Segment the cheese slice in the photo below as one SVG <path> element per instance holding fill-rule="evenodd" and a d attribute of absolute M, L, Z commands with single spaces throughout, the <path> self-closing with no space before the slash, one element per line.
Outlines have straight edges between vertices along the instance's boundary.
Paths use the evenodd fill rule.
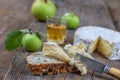
<path fill-rule="evenodd" d="M 82 43 L 86 45 L 85 51 L 89 53 L 93 53 L 95 50 L 99 51 L 103 55 L 109 59 L 112 60 L 119 60 L 120 58 L 120 33 L 116 31 L 105 28 L 104 28 L 97 26 L 85 26 L 80 28 L 75 32 L 74 41 L 74 45 L 79 44 L 77 43 Z"/>
<path fill-rule="evenodd" d="M 85 45 L 82 43 L 80 43 L 76 45 L 66 44 L 64 47 L 64 49 L 70 57 L 71 58 L 77 57 L 76 56 L 76 54 L 80 54 L 84 56 L 88 57 L 92 59 L 94 59 L 91 55 L 85 52 Z"/>
<path fill-rule="evenodd" d="M 75 46 L 70 45 L 72 44 L 68 44 L 64 46 L 64 49 L 68 55 L 72 58 L 77 54 L 75 53 L 82 53 L 82 51 L 79 47 Z"/>
<path fill-rule="evenodd" d="M 52 57 L 60 60 L 65 62 L 69 62 L 70 61 L 70 57 L 65 53 L 61 47 L 56 44 L 58 43 L 50 42 L 46 42 L 43 44 L 43 48 L 42 51 L 44 56 Z"/>

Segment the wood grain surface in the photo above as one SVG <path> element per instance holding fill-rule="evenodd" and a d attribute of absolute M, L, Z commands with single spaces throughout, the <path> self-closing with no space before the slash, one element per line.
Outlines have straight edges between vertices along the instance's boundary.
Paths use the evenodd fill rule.
<path fill-rule="evenodd" d="M 111 17 L 113 21 L 113 22 L 115 25 L 117 31 L 120 31 L 120 0 L 106 0 L 105 2 L 108 7 L 108 9 L 111 15 Z"/>
<path fill-rule="evenodd" d="M 4 76 L 8 70 L 7 68 L 1 68 L 0 71 L 0 80 L 1 80 L 5 77 Z"/>
<path fill-rule="evenodd" d="M 57 16 L 61 16 L 65 13 L 68 12 L 72 12 L 79 16 L 79 17 L 81 20 L 81 25 L 80 23 L 79 27 L 84 26 L 91 25 L 96 26 L 100 26 L 108 28 L 115 30 L 116 30 L 114 25 L 112 21 L 111 14 L 110 14 L 108 9 L 103 0 L 54 0 L 55 5 L 56 3 L 57 9 Z M 81 76 L 77 74 L 73 73 L 64 74 L 60 74 L 51 76 L 38 76 L 32 75 L 26 65 L 26 56 L 30 54 L 20 49 L 17 53 L 16 56 L 13 61 L 9 69 L 4 78 L 4 80 L 118 80 L 118 79 L 109 75 L 105 74 L 99 74 L 95 72 L 94 73 L 92 72 L 90 71 L 87 75 Z M 108 65 L 111 66 L 115 67 L 120 69 L 120 62 L 118 61 L 110 61 L 100 54 L 101 53 L 96 52 L 92 55 L 96 58 L 96 60 Z M 46 28 L 45 27 L 45 22 L 39 22 L 34 25 L 34 30 L 40 31 L 44 33 L 45 33 Z M 65 44 L 74 42 L 73 41 L 73 38 L 75 30 L 68 30 L 67 39 L 66 37 Z M 18 28 L 25 28 L 27 26 L 28 28 L 28 24 L 34 19 L 30 17 L 31 15 L 29 14 L 25 19 L 29 21 L 28 23 L 24 25 L 25 24 L 20 25 L 23 26 Z M 19 8 L 17 9 L 21 8 L 20 5 L 21 4 L 29 5 L 30 7 L 31 1 L 24 0 L 19 1 L 21 2 L 18 6 Z M 19 14 L 16 19 L 18 19 L 19 22 L 19 17 L 25 17 L 23 15 L 19 16 Z M 22 24 L 23 22 L 24 24 L 24 21 L 20 20 Z M 7 31 L 11 30 L 11 28 L 10 27 Z M 27 12 L 23 13 L 27 15 Z M 13 7 L 15 10 L 16 8 L 15 6 L 15 8 Z M 17 11 L 15 14 L 17 15 Z M 12 24 L 11 22 L 11 26 L 13 26 Z M 18 25 L 19 27 L 19 24 L 17 24 Z M 15 0 L 11 0 L 13 1 Z M 93 75 L 91 74 L 93 73 Z M 28 9 L 27 10 L 28 12 Z"/>
<path fill-rule="evenodd" d="M 29 25 L 34 19 L 31 15 L 30 10 L 31 2 L 32 4 L 33 0 L 9 0 L 11 1 L 7 0 L 0 0 L 0 80 L 2 80 L 4 77 L 12 61 L 17 53 L 17 51 L 15 50 L 10 52 L 5 49 L 4 42 L 6 36 L 8 32 L 16 29 L 27 28 Z"/>

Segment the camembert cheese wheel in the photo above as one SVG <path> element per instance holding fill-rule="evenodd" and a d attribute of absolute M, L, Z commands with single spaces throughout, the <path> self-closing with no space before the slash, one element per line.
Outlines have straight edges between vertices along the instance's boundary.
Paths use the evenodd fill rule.
<path fill-rule="evenodd" d="M 81 43 L 85 44 L 86 45 L 85 50 L 87 52 L 91 54 L 92 53 L 96 50 L 106 57 L 111 60 L 120 60 L 120 33 L 116 31 L 110 29 L 104 28 L 97 26 L 83 26 L 85 27 L 78 28 L 75 33 L 74 37 L 74 41 L 73 44 L 75 45 Z"/>

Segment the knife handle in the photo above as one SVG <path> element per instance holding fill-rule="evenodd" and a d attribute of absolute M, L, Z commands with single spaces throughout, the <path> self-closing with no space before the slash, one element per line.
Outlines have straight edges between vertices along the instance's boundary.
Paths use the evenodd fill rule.
<path fill-rule="evenodd" d="M 119 78 L 120 80 L 120 70 L 113 67 L 111 67 L 109 71 L 109 73 Z"/>

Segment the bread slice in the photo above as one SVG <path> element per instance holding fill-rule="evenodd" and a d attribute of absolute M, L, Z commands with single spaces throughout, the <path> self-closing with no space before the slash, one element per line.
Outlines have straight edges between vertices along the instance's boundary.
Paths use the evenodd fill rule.
<path fill-rule="evenodd" d="M 116 31 L 105 28 L 100 27 L 96 26 L 85 26 L 80 28 L 75 32 L 74 41 L 74 45 L 78 44 L 78 42 L 82 43 L 86 45 L 85 50 L 85 51 L 89 53 L 93 53 L 95 50 L 99 51 L 103 55 L 109 59 L 112 60 L 120 60 L 120 33 Z"/>
<path fill-rule="evenodd" d="M 33 74 L 38 75 L 50 75 L 62 73 L 74 72 L 78 72 L 78 69 L 74 66 L 76 65 L 70 65 L 66 62 L 63 62 L 54 58 L 47 57 L 43 56 L 43 53 L 41 52 L 36 52 L 28 56 L 27 57 L 27 63 L 29 68 Z"/>

